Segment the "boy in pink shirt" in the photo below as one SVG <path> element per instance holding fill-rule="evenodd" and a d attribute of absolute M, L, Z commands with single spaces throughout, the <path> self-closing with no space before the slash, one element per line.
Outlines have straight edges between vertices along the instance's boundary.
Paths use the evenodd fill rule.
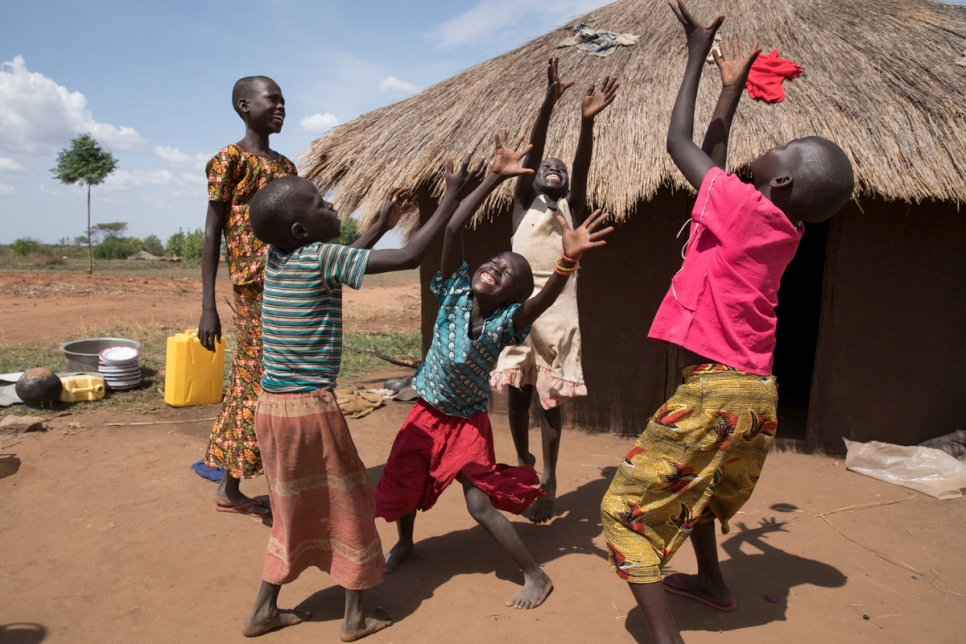
<path fill-rule="evenodd" d="M 683 642 L 665 597 L 665 590 L 701 601 L 721 611 L 733 611 L 738 604 L 722 577 L 717 558 L 714 519 L 728 532 L 728 521 L 750 497 L 777 427 L 777 389 L 771 372 L 775 339 L 777 295 L 782 274 L 796 250 L 806 222 L 821 222 L 845 206 L 854 188 L 853 168 L 845 152 L 828 140 L 811 136 L 768 151 L 751 163 L 751 184 L 724 170 L 730 126 L 752 63 L 760 52 L 755 42 L 748 57 L 742 58 L 735 40 L 733 56 L 713 54 L 722 76 L 722 91 L 701 149 L 693 141 L 694 107 L 701 71 L 724 17 L 719 16 L 710 28 L 701 27 L 679 0 L 670 6 L 684 27 L 688 44 L 688 63 L 672 114 L 667 144 L 668 152 L 689 183 L 698 190 L 682 265 L 656 315 L 648 337 L 679 346 L 687 358 L 684 382 L 657 412 L 620 466 L 602 502 L 602 519 L 612 569 L 628 582 L 655 642 Z M 661 569 L 690 535 L 698 563 L 698 574 L 661 576 Z"/>

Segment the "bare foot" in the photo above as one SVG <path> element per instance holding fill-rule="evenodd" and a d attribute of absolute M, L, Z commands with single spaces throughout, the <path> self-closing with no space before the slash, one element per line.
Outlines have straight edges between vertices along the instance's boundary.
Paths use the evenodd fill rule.
<path fill-rule="evenodd" d="M 349 631 L 344 623 L 340 632 L 340 637 L 343 642 L 349 642 L 357 640 L 387 628 L 392 625 L 392 621 L 387 612 L 380 608 L 375 608 L 373 612 L 375 616 L 366 618 L 363 624 Z"/>
<path fill-rule="evenodd" d="M 518 466 L 531 465 L 535 465 L 536 461 L 535 457 L 532 453 L 528 453 L 525 458 L 518 458 Z"/>
<path fill-rule="evenodd" d="M 521 590 L 506 602 L 506 606 L 521 609 L 532 609 L 541 605 L 545 600 L 552 590 L 553 586 L 549 577 L 540 570 L 538 575 L 532 576 L 525 574 L 525 584 Z"/>
<path fill-rule="evenodd" d="M 247 637 L 256 637 L 276 629 L 298 624 L 310 618 L 310 612 L 295 610 L 276 610 L 265 613 L 254 612 L 247 618 L 242 629 L 243 635 Z"/>
<path fill-rule="evenodd" d="M 525 517 L 535 524 L 541 524 L 550 520 L 553 516 L 555 501 L 555 494 L 546 489 L 547 495 L 542 497 L 538 497 L 524 513 Z"/>
<path fill-rule="evenodd" d="M 386 562 L 383 570 L 384 574 L 392 573 L 411 553 L 413 549 L 413 542 L 404 543 L 400 541 L 392 548 L 386 558 Z"/>
<path fill-rule="evenodd" d="M 737 608 L 737 602 L 727 586 L 722 583 L 716 584 L 705 578 L 698 575 L 687 575 L 680 572 L 663 577 L 662 584 L 666 591 L 700 601 L 718 610 L 729 612 Z"/>

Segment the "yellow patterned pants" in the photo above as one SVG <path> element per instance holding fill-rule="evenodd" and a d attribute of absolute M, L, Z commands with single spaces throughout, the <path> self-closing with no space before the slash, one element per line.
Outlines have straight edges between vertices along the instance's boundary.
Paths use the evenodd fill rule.
<path fill-rule="evenodd" d="M 661 569 L 688 537 L 697 522 L 721 521 L 723 534 L 729 532 L 728 522 L 752 494 L 777 428 L 777 391 L 774 376 L 761 377 L 715 363 L 684 369 L 685 381 L 656 413 L 619 468 L 600 506 L 611 568 L 629 583 L 653 583 L 661 581 Z"/>

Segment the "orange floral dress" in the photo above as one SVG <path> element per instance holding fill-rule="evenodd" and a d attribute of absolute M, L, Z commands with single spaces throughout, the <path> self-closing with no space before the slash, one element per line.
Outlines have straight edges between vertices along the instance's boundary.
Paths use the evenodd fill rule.
<path fill-rule="evenodd" d="M 208 181 L 209 200 L 227 203 L 224 232 L 230 278 L 233 284 L 237 343 L 221 413 L 214 423 L 204 461 L 206 465 L 222 468 L 235 478 L 252 478 L 264 472 L 254 429 L 254 413 L 261 388 L 262 364 L 262 337 L 261 317 L 263 282 L 266 246 L 254 236 L 249 223 L 248 208 L 252 196 L 269 182 L 279 177 L 298 174 L 295 165 L 280 154 L 274 160 L 250 154 L 233 144 L 224 148 L 208 162 L 206 170 Z"/>

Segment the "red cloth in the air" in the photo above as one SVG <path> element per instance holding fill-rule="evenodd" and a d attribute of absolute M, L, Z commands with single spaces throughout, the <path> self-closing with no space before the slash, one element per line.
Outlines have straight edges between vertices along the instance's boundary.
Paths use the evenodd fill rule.
<path fill-rule="evenodd" d="M 752 65 L 746 82 L 746 86 L 749 96 L 754 99 L 763 100 L 770 103 L 780 102 L 785 98 L 782 83 L 785 79 L 794 79 L 802 72 L 804 68 L 787 59 L 780 58 L 776 48 L 771 53 L 759 55 Z"/>

